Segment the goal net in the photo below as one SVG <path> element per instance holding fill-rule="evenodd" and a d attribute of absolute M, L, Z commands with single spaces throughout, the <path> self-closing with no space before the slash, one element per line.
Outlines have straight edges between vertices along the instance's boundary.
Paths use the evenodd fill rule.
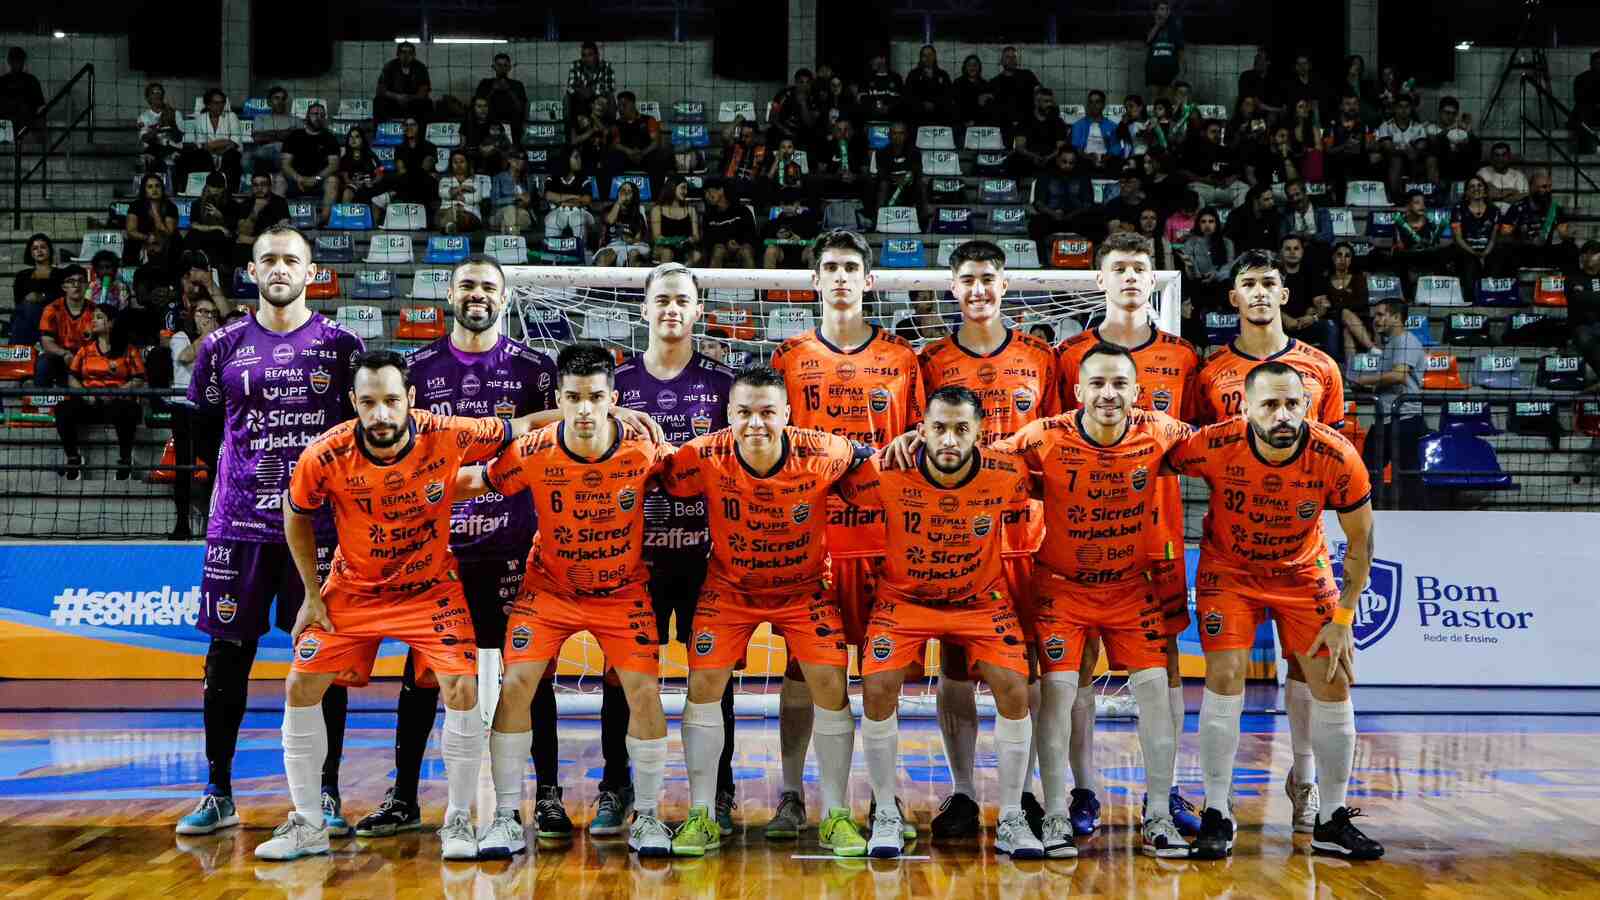
<path fill-rule="evenodd" d="M 625 356 L 645 350 L 649 336 L 640 316 L 647 268 L 510 266 L 506 268 L 510 297 L 507 326 L 511 336 L 550 353 L 574 341 L 597 342 Z M 818 325 L 818 306 L 808 270 L 696 269 L 705 310 L 696 327 L 696 349 L 735 368 L 764 363 L 781 341 Z M 1008 270 L 1009 289 L 1001 307 L 1008 326 L 1031 331 L 1054 344 L 1099 322 L 1104 310 L 1104 294 L 1096 287 L 1093 272 L 1077 270 Z M 868 320 L 920 346 L 954 331 L 960 324 L 959 307 L 951 295 L 949 270 L 876 270 L 876 288 L 864 301 Z M 744 670 L 735 674 L 736 710 L 743 715 L 776 715 L 778 686 L 786 663 L 783 640 L 762 628 L 751 642 Z M 562 652 L 558 673 L 563 677 L 559 705 L 564 714 L 597 711 L 604 662 L 598 645 L 585 632 L 568 641 Z M 1179 272 L 1157 272 L 1151 316 L 1165 331 L 1178 332 L 1181 310 Z M 939 672 L 937 645 L 930 645 L 924 665 L 926 680 L 919 686 L 908 681 L 901 715 L 933 715 L 932 679 Z M 679 711 L 682 701 L 681 680 L 688 676 L 684 646 L 674 643 L 662 649 L 662 678 L 679 680 L 663 688 L 669 714 Z M 1102 696 L 1101 711 L 1121 715 L 1131 706 L 1127 698 Z M 980 708 L 993 711 L 988 696 L 980 695 Z"/>

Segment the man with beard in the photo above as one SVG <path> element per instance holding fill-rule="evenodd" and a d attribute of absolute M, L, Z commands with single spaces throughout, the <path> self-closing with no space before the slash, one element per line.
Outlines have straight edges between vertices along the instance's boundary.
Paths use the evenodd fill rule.
<path fill-rule="evenodd" d="M 1567 214 L 1554 199 L 1552 178 L 1549 170 L 1539 169 L 1529 179 L 1529 195 L 1511 205 L 1500 225 L 1501 237 L 1517 266 L 1564 269 L 1572 265 L 1577 256 Z"/>
<path fill-rule="evenodd" d="M 236 319 L 204 338 L 197 351 L 187 399 L 203 414 L 223 418 L 225 428 L 207 533 L 199 628 L 211 637 L 205 664 L 203 713 L 208 767 L 207 787 L 198 805 L 177 823 L 178 834 L 206 834 L 239 824 L 231 786 L 231 767 L 247 700 L 248 679 L 260 639 L 274 623 L 287 632 L 301 606 L 305 590 L 302 574 L 289 564 L 281 500 L 301 449 L 351 413 L 347 400 L 354 357 L 364 349 L 359 337 L 306 306 L 305 287 L 317 273 L 306 236 L 288 225 L 275 225 L 254 241 L 250 273 L 260 286 L 261 303 L 256 314 Z M 346 688 L 334 685 L 322 696 L 326 749 L 318 817 L 326 819 L 330 835 L 345 836 L 351 831 L 341 814 L 338 780 L 347 702 Z M 315 534 L 316 578 L 325 577 L 336 537 L 332 517 L 323 511 L 307 528 Z"/>
<path fill-rule="evenodd" d="M 1230 799 L 1248 659 L 1257 623 L 1268 613 L 1278 622 L 1284 652 L 1298 658 L 1312 695 L 1309 733 L 1316 759 L 1318 794 L 1333 809 L 1329 817 L 1314 816 L 1312 848 L 1352 859 L 1377 860 L 1385 850 L 1352 823 L 1361 812 L 1344 805 L 1357 739 L 1349 686 L 1354 680 L 1353 619 L 1369 575 L 1374 547 L 1370 476 L 1354 447 L 1330 426 L 1307 419 L 1309 392 L 1300 371 L 1285 361 L 1273 361 L 1253 367 L 1244 382 L 1244 415 L 1204 428 L 1176 446 L 1166 459 L 1167 470 L 1204 479 L 1211 489 L 1197 578 L 1196 608 L 1206 660 L 1206 688 L 1200 714 L 1200 743 L 1206 802 L 1195 855 L 1209 860 L 1231 856 L 1236 828 Z M 1322 520 L 1325 508 L 1337 512 L 1347 543 L 1342 591 L 1333 578 Z"/>

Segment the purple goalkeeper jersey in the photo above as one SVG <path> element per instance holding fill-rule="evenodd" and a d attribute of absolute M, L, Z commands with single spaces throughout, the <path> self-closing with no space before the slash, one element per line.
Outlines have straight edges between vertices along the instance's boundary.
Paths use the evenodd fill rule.
<path fill-rule="evenodd" d="M 410 383 L 416 387 L 416 406 L 441 415 L 512 418 L 555 407 L 556 365 L 545 354 L 503 336 L 491 350 L 473 354 L 453 347 L 448 336 L 414 351 L 409 357 Z M 507 497 L 491 491 L 477 498 L 452 505 L 450 549 L 460 559 L 526 559 L 535 529 L 535 516 L 529 494 Z"/>
<path fill-rule="evenodd" d="M 671 380 L 662 381 L 649 374 L 641 356 L 635 356 L 616 369 L 615 383 L 621 406 L 647 413 L 660 424 L 669 443 L 679 446 L 696 437 L 727 427 L 727 403 L 734 377 L 734 371 L 696 352 L 684 370 Z M 645 504 L 645 551 L 702 550 L 710 542 L 704 498 L 676 499 L 657 489 L 647 496 Z"/>
<path fill-rule="evenodd" d="M 187 397 L 202 412 L 224 417 L 224 431 L 207 532 L 208 541 L 241 540 L 285 544 L 281 501 L 302 450 L 328 429 L 354 415 L 348 401 L 352 358 L 365 348 L 359 336 L 315 312 L 305 324 L 283 335 L 260 326 L 254 315 L 235 320 L 202 339 L 197 350 Z M 331 515 L 317 517 L 318 535 L 333 535 Z"/>

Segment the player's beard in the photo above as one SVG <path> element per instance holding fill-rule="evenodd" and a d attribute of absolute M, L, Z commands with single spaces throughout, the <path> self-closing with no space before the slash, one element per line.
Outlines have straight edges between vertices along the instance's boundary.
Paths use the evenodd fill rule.
<path fill-rule="evenodd" d="M 1298 439 L 1304 424 L 1294 426 L 1286 425 L 1276 426 L 1269 430 L 1262 429 L 1252 421 L 1250 425 L 1258 440 L 1276 449 L 1286 449 L 1292 446 Z"/>
<path fill-rule="evenodd" d="M 293 304 L 304 296 L 305 288 L 305 281 L 296 281 L 292 279 L 285 283 L 270 283 L 261 285 L 259 293 L 263 300 L 276 308 L 283 308 Z"/>
<path fill-rule="evenodd" d="M 387 449 L 397 445 L 405 436 L 404 419 L 398 424 L 380 426 L 389 429 L 384 437 L 377 437 L 372 430 L 365 426 L 361 426 L 362 435 L 368 446 L 381 449 Z"/>
<path fill-rule="evenodd" d="M 942 452 L 934 451 L 927 453 L 926 457 L 932 466 L 941 473 L 947 475 L 955 474 L 965 468 L 971 460 L 973 451 L 969 448 L 966 453 L 962 455 L 952 464 L 946 465 L 944 461 L 948 456 Z"/>
<path fill-rule="evenodd" d="M 458 305 L 455 311 L 456 322 L 468 330 L 475 333 L 482 333 L 492 329 L 498 322 L 499 316 L 493 305 L 485 301 L 481 303 L 469 300 Z M 480 306 L 483 312 L 477 312 Z"/>

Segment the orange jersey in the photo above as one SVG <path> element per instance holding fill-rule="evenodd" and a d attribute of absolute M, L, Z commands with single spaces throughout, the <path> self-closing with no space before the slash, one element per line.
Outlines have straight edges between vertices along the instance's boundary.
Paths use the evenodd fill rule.
<path fill-rule="evenodd" d="M 1032 423 L 1000 447 L 1019 451 L 1031 470 L 1042 473 L 1048 537 L 1035 560 L 1070 583 L 1085 585 L 1117 584 L 1146 573 L 1156 535 L 1152 523 L 1151 507 L 1163 458 L 1174 444 L 1193 433 L 1193 428 L 1159 412 L 1133 410 L 1123 437 L 1109 447 L 1097 444 L 1082 430 L 1082 410 Z"/>
<path fill-rule="evenodd" d="M 1006 513 L 1027 508 L 1030 478 L 1027 466 L 1016 454 L 995 450 L 978 451 L 976 467 L 962 483 L 948 488 L 936 484 L 925 471 L 926 458 L 919 454 L 918 468 L 883 470 L 876 456 L 839 483 L 838 494 L 849 503 L 883 510 L 886 518 L 887 549 L 878 582 L 878 596 L 938 606 L 981 599 L 980 594 L 1003 582 L 1001 523 Z"/>
<path fill-rule="evenodd" d="M 1369 475 L 1359 453 L 1342 435 L 1327 425 L 1306 420 L 1307 434 L 1299 452 L 1281 464 L 1266 463 L 1258 453 L 1254 433 L 1246 419 L 1237 417 L 1206 427 L 1185 440 L 1168 455 L 1168 465 L 1180 474 L 1203 478 L 1211 488 L 1211 503 L 1205 519 L 1201 564 L 1215 570 L 1262 576 L 1290 574 L 1309 567 L 1327 565 L 1322 513 L 1325 508 L 1348 513 L 1369 501 L 1371 490 Z"/>
<path fill-rule="evenodd" d="M 919 423 L 924 415 L 925 395 L 916 352 L 908 342 L 874 325 L 872 338 L 858 350 L 846 352 L 832 345 L 816 330 L 789 338 L 772 355 L 770 366 L 784 375 L 791 409 L 790 424 L 800 428 L 819 430 L 878 448 Z M 836 497 L 828 499 L 828 552 L 835 558 L 879 556 L 885 545 L 881 514 L 850 510 Z"/>
<path fill-rule="evenodd" d="M 753 474 L 736 451 L 736 438 L 728 428 L 694 439 L 678 449 L 661 484 L 673 497 L 705 496 L 712 539 L 708 578 L 745 593 L 783 593 L 821 581 L 826 571 L 827 555 L 824 544 L 824 506 L 837 481 L 871 456 L 871 449 L 842 437 L 786 426 L 782 459 L 777 469 L 765 477 Z"/>
<path fill-rule="evenodd" d="M 646 583 L 649 574 L 643 563 L 644 498 L 647 483 L 660 472 L 673 449 L 642 438 L 625 438 L 617 428 L 612 448 L 597 460 L 586 460 L 570 452 L 564 441 L 564 423 L 557 422 L 522 436 L 488 468 L 485 478 L 491 488 L 506 497 L 528 490 L 539 525 L 526 567 L 525 584 L 530 588 L 564 596 L 572 594 L 606 595 L 621 587 Z"/>
<path fill-rule="evenodd" d="M 1194 421 L 1198 424 L 1216 423 L 1244 413 L 1244 381 L 1249 372 L 1261 363 L 1275 361 L 1289 364 L 1300 373 L 1308 394 L 1307 418 L 1336 427 L 1343 422 L 1345 414 L 1344 391 L 1341 371 L 1337 363 L 1321 350 L 1291 338 L 1284 350 L 1265 358 L 1257 358 L 1238 351 L 1232 342 L 1205 363 L 1198 376 L 1198 396 Z"/>
<path fill-rule="evenodd" d="M 127 384 L 131 379 L 145 377 L 145 368 L 140 350 L 129 346 L 121 357 L 110 357 L 102 351 L 97 340 L 90 340 L 78 349 L 70 364 L 70 373 L 86 388 L 118 387 Z"/>
<path fill-rule="evenodd" d="M 1045 342 L 1022 331 L 1011 331 L 1002 345 L 992 353 L 980 356 L 966 350 L 953 334 L 925 346 L 919 354 L 923 380 L 929 393 L 947 385 L 960 385 L 975 391 L 984 405 L 982 446 L 1011 436 L 1025 424 L 1058 413 L 1056 351 Z M 1005 551 L 1031 554 L 1039 548 L 1044 536 L 1043 506 L 1035 501 L 1009 513 L 1004 521 Z"/>
<path fill-rule="evenodd" d="M 306 516 L 331 501 L 338 530 L 338 543 L 327 584 L 359 597 L 388 596 L 404 600 L 447 580 L 459 579 L 448 544 L 455 478 L 461 466 L 489 460 L 511 443 L 511 425 L 506 419 L 439 416 L 413 408 L 410 422 L 411 444 L 396 460 L 380 461 L 371 456 L 355 420 L 348 420 L 323 434 L 302 452 L 291 476 L 287 502 L 294 511 Z"/>
<path fill-rule="evenodd" d="M 72 353 L 85 344 L 94 340 L 91 334 L 94 306 L 86 301 L 78 314 L 72 315 L 63 296 L 51 302 L 41 314 L 39 329 L 40 335 L 50 335 L 67 353 Z"/>

